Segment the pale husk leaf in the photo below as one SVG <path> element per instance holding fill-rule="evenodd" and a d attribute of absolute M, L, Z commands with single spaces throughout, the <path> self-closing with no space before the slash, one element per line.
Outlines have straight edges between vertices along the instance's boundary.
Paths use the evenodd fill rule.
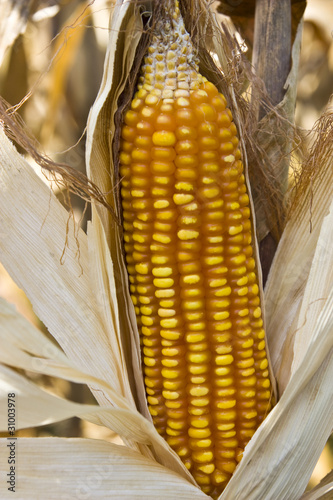
<path fill-rule="evenodd" d="M 8 492 L 5 481 L 1 482 L 0 490 L 1 498 L 8 499 L 14 497 L 23 500 L 28 499 L 45 500 L 46 496 L 51 500 L 69 500 L 74 498 L 115 499 L 158 499 L 169 500 L 177 491 L 177 499 L 187 500 L 208 498 L 198 488 L 183 480 L 179 475 L 125 447 L 103 441 L 86 439 L 40 438 L 19 438 L 16 442 L 16 447 L 19 458 L 16 469 L 16 493 Z M 0 449 L 1 462 L 4 463 L 7 458 L 6 440 L 2 437 Z"/>
<path fill-rule="evenodd" d="M 97 229 L 99 235 L 105 234 L 106 242 L 99 240 L 104 253 L 103 261 L 110 264 L 103 266 L 103 274 L 113 274 L 105 278 L 111 282 L 115 280 L 117 284 L 116 291 L 110 299 L 112 311 L 117 311 L 121 333 L 121 340 L 127 367 L 133 366 L 129 374 L 132 385 L 135 389 L 140 412 L 150 419 L 146 401 L 141 368 L 139 337 L 133 305 L 129 294 L 127 273 L 121 246 L 122 237 L 115 193 L 117 187 L 115 179 L 111 145 L 115 132 L 114 116 L 118 106 L 118 99 L 124 87 L 126 79 L 134 60 L 136 48 L 142 35 L 142 22 L 134 2 L 117 0 L 111 19 L 110 37 L 105 60 L 103 77 L 99 93 L 89 115 L 87 130 L 86 159 L 88 177 L 93 181 L 106 196 L 109 204 L 114 210 L 114 214 L 99 205 L 93 212 L 93 223 Z"/>
<path fill-rule="evenodd" d="M 312 338 L 315 334 L 316 319 L 323 308 L 333 285 L 333 198 L 332 200 L 329 214 L 325 217 L 321 229 L 317 243 L 315 252 L 305 289 L 299 315 L 295 334 L 293 363 L 291 367 L 291 376 L 296 371 L 308 349 Z"/>
<path fill-rule="evenodd" d="M 32 325 L 17 312 L 14 307 L 2 299 L 0 303 L 0 319 L 1 323 L 0 338 L 3 348 L 0 353 L 0 361 L 13 367 L 62 378 L 73 382 L 89 384 L 93 391 L 97 387 L 104 392 L 107 396 L 118 408 L 103 406 L 82 405 L 56 397 L 46 392 L 17 373 L 0 364 L 0 388 L 2 405 L 6 404 L 8 392 L 15 392 L 20 401 L 20 413 L 16 424 L 17 429 L 37 426 L 59 421 L 76 416 L 90 421 L 99 425 L 104 425 L 120 435 L 131 448 L 138 450 L 145 456 L 149 457 L 154 456 L 158 462 L 181 474 L 192 482 L 194 481 L 176 455 L 158 434 L 152 424 L 137 411 L 132 409 L 128 401 L 118 393 L 111 385 L 88 374 L 80 372 L 71 360 L 39 330 Z M 4 411 L 0 417 L 0 429 L 5 432 L 8 422 Z"/>
<path fill-rule="evenodd" d="M 55 343 L 45 336 L 43 332 L 35 327 L 16 310 L 14 306 L 2 298 L 0 298 L 0 343 L 2 347 L 0 351 L 0 362 L 6 365 L 33 372 L 60 378 L 65 379 L 72 382 L 85 384 L 95 387 L 103 388 L 104 392 L 111 401 L 120 408 L 130 410 L 132 405 L 109 384 L 105 381 L 83 372 L 66 355 Z"/>
<path fill-rule="evenodd" d="M 316 320 L 316 316 L 325 303 L 325 299 L 332 284 L 332 274 L 333 258 L 332 251 L 333 241 L 332 230 L 330 226 L 332 218 L 332 207 L 330 215 L 323 224 L 324 218 L 329 212 L 333 196 L 333 171 L 328 157 L 325 163 L 321 165 L 322 175 L 317 175 L 313 183 L 304 194 L 298 209 L 293 214 L 287 224 L 274 259 L 265 290 L 267 333 L 273 367 L 278 383 L 280 394 L 284 391 L 292 372 L 298 365 L 308 347 L 311 337 L 315 332 L 314 324 Z"/>
<path fill-rule="evenodd" d="M 73 222 L 68 213 L 45 184 L 13 146 L 1 128 L 0 133 L 0 223 L 2 235 L 0 242 L 0 260 L 13 279 L 25 292 L 30 300 L 37 315 L 44 323 L 66 353 L 81 370 L 103 380 L 112 381 L 113 387 L 135 407 L 129 388 L 122 384 L 121 371 L 119 364 L 119 352 L 111 349 L 102 321 L 99 315 L 89 275 L 89 267 L 87 238 L 83 231 L 73 227 Z M 102 403 L 109 403 L 109 398 L 96 388 L 95 397 Z"/>

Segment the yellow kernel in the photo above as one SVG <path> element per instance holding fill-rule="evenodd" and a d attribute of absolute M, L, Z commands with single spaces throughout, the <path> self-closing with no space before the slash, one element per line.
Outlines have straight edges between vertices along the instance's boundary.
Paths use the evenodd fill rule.
<path fill-rule="evenodd" d="M 174 284 L 174 280 L 171 278 L 155 278 L 153 281 L 154 285 L 158 288 L 169 288 L 173 286 Z"/>
<path fill-rule="evenodd" d="M 215 197 L 219 195 L 220 191 L 219 187 L 212 187 L 210 188 L 203 188 L 201 192 L 203 197 L 210 199 Z"/>
<path fill-rule="evenodd" d="M 132 160 L 131 159 L 131 155 L 127 153 L 123 152 L 121 152 L 119 156 L 119 160 L 122 165 L 130 165 Z"/>
<path fill-rule="evenodd" d="M 208 464 L 202 466 L 199 466 L 198 469 L 199 470 L 206 474 L 210 474 L 214 472 L 215 468 L 215 465 L 212 463 Z"/>
<path fill-rule="evenodd" d="M 230 315 L 228 311 L 221 311 L 216 313 L 215 313 L 213 317 L 215 321 L 216 319 L 217 321 L 227 319 L 229 316 Z"/>
<path fill-rule="evenodd" d="M 224 286 L 226 283 L 228 281 L 224 278 L 222 279 L 215 279 L 211 281 L 210 280 L 209 286 L 214 288 L 217 287 Z"/>
<path fill-rule="evenodd" d="M 216 365 L 221 366 L 231 365 L 234 360 L 233 356 L 229 354 L 225 354 L 227 355 L 222 355 L 216 356 L 215 361 Z"/>
<path fill-rule="evenodd" d="M 164 328 L 175 328 L 177 326 L 178 322 L 179 321 L 175 318 L 172 318 L 168 319 L 164 319 L 160 321 L 161 326 Z"/>
<path fill-rule="evenodd" d="M 235 161 L 235 157 L 233 155 L 229 155 L 224 157 L 224 161 L 228 163 L 231 163 Z"/>
<path fill-rule="evenodd" d="M 186 335 L 186 341 L 190 343 L 196 343 L 201 341 L 205 339 L 205 335 L 202 333 L 190 333 Z"/>
<path fill-rule="evenodd" d="M 161 373 L 164 378 L 171 379 L 179 378 L 179 372 L 178 370 L 174 370 L 167 368 L 162 368 Z"/>
<path fill-rule="evenodd" d="M 258 350 L 262 350 L 265 349 L 265 342 L 263 339 L 260 343 L 259 341 L 258 348 Z"/>
<path fill-rule="evenodd" d="M 248 282 L 248 277 L 245 276 L 243 277 L 238 280 L 237 281 L 237 285 L 239 286 L 243 286 L 247 284 Z"/>
<path fill-rule="evenodd" d="M 209 370 L 209 366 L 208 368 L 207 364 L 199 365 L 201 364 L 192 364 L 194 365 L 189 365 L 189 369 L 188 367 L 189 372 L 193 375 L 201 375 L 208 372 Z"/>
<path fill-rule="evenodd" d="M 232 257 L 231 261 L 234 265 L 238 266 L 242 264 L 246 261 L 246 257 L 243 253 L 242 255 L 237 255 L 233 257 Z"/>
<path fill-rule="evenodd" d="M 159 100 L 157 96 L 150 94 L 149 93 L 145 100 L 145 103 L 150 106 L 153 106 L 157 104 L 158 100 Z"/>
<path fill-rule="evenodd" d="M 146 264 L 140 263 L 142 264 L 137 264 L 135 265 L 135 269 L 137 273 L 145 275 L 148 274 L 149 269 L 147 264 Z"/>
<path fill-rule="evenodd" d="M 189 107 L 190 105 L 190 101 L 187 99 L 183 97 L 179 97 L 176 101 L 177 106 L 180 108 Z M 179 78 L 179 75 L 178 76 Z"/>
<path fill-rule="evenodd" d="M 148 403 L 152 405 L 157 405 L 159 404 L 159 400 L 156 398 L 152 396 L 148 396 L 147 399 Z"/>
<path fill-rule="evenodd" d="M 215 470 L 213 473 L 213 477 L 214 483 L 218 485 L 228 480 L 229 480 L 230 475 L 222 472 L 219 470 Z"/>
<path fill-rule="evenodd" d="M 181 218 L 181 222 L 186 225 L 191 224 L 196 224 L 198 220 L 197 217 L 193 216 L 182 216 Z"/>
<path fill-rule="evenodd" d="M 220 323 L 215 326 L 216 330 L 220 332 L 221 331 L 230 330 L 232 327 L 232 323 L 229 321 L 225 321 Z"/>
<path fill-rule="evenodd" d="M 248 287 L 243 287 L 238 290 L 238 295 L 240 296 L 244 296 L 248 294 Z"/>
<path fill-rule="evenodd" d="M 179 436 L 181 435 L 181 431 L 179 430 L 175 430 L 168 427 L 167 426 L 166 431 L 167 435 L 172 436 Z"/>
<path fill-rule="evenodd" d="M 182 205 L 190 203 L 192 200 L 193 202 L 194 197 L 193 195 L 181 193 L 177 193 L 173 195 L 173 197 L 174 203 L 177 205 Z"/>
<path fill-rule="evenodd" d="M 202 387 L 198 386 L 190 389 L 190 395 L 197 397 L 204 396 L 208 394 L 209 390 L 207 387 Z M 195 426 L 195 424 L 191 423 Z"/>
<path fill-rule="evenodd" d="M 196 428 L 190 427 L 188 431 L 188 433 L 189 437 L 199 439 L 208 438 L 211 434 L 211 432 L 209 428 L 200 429 Z"/>
<path fill-rule="evenodd" d="M 259 366 L 260 370 L 263 370 L 267 368 L 268 367 L 268 363 L 267 359 L 264 359 L 260 364 Z"/>
<path fill-rule="evenodd" d="M 223 377 L 230 374 L 230 367 L 219 367 L 214 370 L 216 375 L 220 377 Z"/>
<path fill-rule="evenodd" d="M 148 357 L 144 357 L 144 364 L 149 367 L 152 367 L 156 365 L 156 360 Z M 147 392 L 148 394 L 148 391 Z"/>
<path fill-rule="evenodd" d="M 249 420 L 255 418 L 257 415 L 257 411 L 253 410 L 254 411 L 251 411 L 245 414 L 245 418 Z"/>
<path fill-rule="evenodd" d="M 241 380 L 240 384 L 243 386 L 248 387 L 255 386 L 256 384 L 256 377 L 252 376 L 252 377 L 245 378 Z"/>
<path fill-rule="evenodd" d="M 195 284 L 199 282 L 200 280 L 200 276 L 195 274 L 193 275 L 184 276 L 184 283 L 189 284 Z"/>
<path fill-rule="evenodd" d="M 186 420 L 185 422 L 181 420 L 176 420 L 168 419 L 167 421 L 167 425 L 172 429 L 177 430 L 181 430 L 185 428 L 186 426 Z M 178 454 L 179 456 L 179 451 Z"/>
<path fill-rule="evenodd" d="M 214 256 L 212 257 L 206 257 L 204 260 L 205 264 L 211 266 L 217 265 L 222 263 L 224 259 L 223 256 Z"/>
<path fill-rule="evenodd" d="M 162 318 L 168 318 L 174 316 L 176 313 L 176 311 L 172 309 L 167 309 L 162 308 L 158 309 L 158 315 Z"/>
<path fill-rule="evenodd" d="M 232 289 L 228 286 L 220 289 L 215 292 L 214 295 L 218 297 L 228 296 L 230 295 L 232 290 L 230 290 Z"/>
<path fill-rule="evenodd" d="M 235 424 L 233 423 L 229 423 L 227 424 L 221 424 L 217 425 L 217 427 L 219 431 L 228 431 L 235 428 Z"/>
<path fill-rule="evenodd" d="M 232 346 L 230 346 L 220 345 L 216 347 L 215 350 L 217 354 L 227 354 L 231 352 L 232 350 Z"/>
<path fill-rule="evenodd" d="M 167 256 L 155 255 L 153 255 L 151 259 L 152 264 L 166 264 L 168 261 L 169 260 Z"/>
<path fill-rule="evenodd" d="M 167 309 L 171 308 L 175 305 L 175 301 L 173 300 L 162 300 L 164 301 L 160 301 L 160 305 L 162 309 L 163 308 Z"/>
<path fill-rule="evenodd" d="M 183 335 L 179 332 L 170 330 L 161 330 L 160 333 L 161 337 L 169 341 L 177 340 Z"/>
<path fill-rule="evenodd" d="M 161 243 L 166 244 L 171 242 L 171 238 L 168 236 L 164 234 L 154 233 L 153 235 L 153 239 L 158 242 Z M 146 241 L 145 240 L 144 238 L 142 242 Z"/>
<path fill-rule="evenodd" d="M 146 316 L 142 316 L 141 319 L 142 324 L 146 326 L 152 326 L 153 324 L 153 319 L 150 317 Z"/>
<path fill-rule="evenodd" d="M 270 381 L 271 380 L 267 379 L 265 380 L 261 383 L 261 385 L 262 387 L 267 389 L 268 388 L 269 388 L 271 384 L 270 385 Z"/>
<path fill-rule="evenodd" d="M 193 191 L 194 187 L 193 184 L 192 184 L 188 182 L 180 182 L 176 183 L 175 187 L 177 190 L 192 191 Z"/>
<path fill-rule="evenodd" d="M 252 358 L 245 359 L 237 362 L 237 367 L 243 369 L 251 367 L 254 363 L 254 359 L 251 357 Z"/>
<path fill-rule="evenodd" d="M 209 352 L 205 352 L 199 353 L 193 352 L 188 354 L 188 360 L 193 363 L 204 363 L 210 360 L 210 354 Z"/>
<path fill-rule="evenodd" d="M 172 268 L 168 267 L 162 267 L 158 268 L 153 268 L 152 271 L 153 276 L 161 278 L 165 278 L 170 276 L 173 273 Z"/>
<path fill-rule="evenodd" d="M 195 462 L 203 463 L 207 462 L 211 462 L 213 459 L 213 452 L 208 450 L 206 451 L 196 451 L 192 453 L 192 457 Z"/>
<path fill-rule="evenodd" d="M 178 361 L 175 359 L 163 359 L 162 361 L 162 365 L 168 368 L 172 368 L 178 366 Z"/>
<path fill-rule="evenodd" d="M 263 329 L 261 329 L 257 334 L 257 338 L 259 339 L 263 339 L 265 337 L 265 333 Z"/>
<path fill-rule="evenodd" d="M 153 144 L 156 146 L 173 146 L 176 142 L 176 137 L 174 133 L 170 131 L 158 131 L 154 133 L 152 137 Z"/>
<path fill-rule="evenodd" d="M 149 307 L 143 306 L 140 308 L 140 312 L 144 315 L 148 315 L 148 316 L 152 314 L 152 309 Z"/>
<path fill-rule="evenodd" d="M 185 315 L 185 319 L 188 321 L 193 321 L 202 319 L 204 314 L 203 311 L 198 311 L 200 312 L 186 312 Z"/>
<path fill-rule="evenodd" d="M 222 467 L 223 470 L 231 474 L 233 474 L 234 471 L 236 467 L 236 462 L 232 462 L 228 461 L 229 462 L 225 462 Z"/>
<path fill-rule="evenodd" d="M 210 244 L 211 243 L 213 244 L 215 243 L 219 243 L 223 242 L 223 236 L 210 236 L 208 240 Z"/>
<path fill-rule="evenodd" d="M 242 232 L 243 230 L 243 226 L 241 225 L 237 225 L 239 226 L 231 226 L 228 231 L 231 236 L 237 235 L 238 234 Z"/>
<path fill-rule="evenodd" d="M 185 241 L 198 238 L 199 234 L 199 232 L 194 230 L 182 229 L 183 230 L 179 230 L 177 234 L 179 239 L 183 241 Z"/>
<path fill-rule="evenodd" d="M 169 205 L 170 204 L 169 201 L 165 200 L 158 200 L 154 202 L 154 208 L 159 209 L 167 208 Z"/>
<path fill-rule="evenodd" d="M 249 313 L 249 309 L 243 309 L 239 311 L 238 314 L 239 316 L 243 317 L 248 315 Z"/>
<path fill-rule="evenodd" d="M 158 298 L 169 298 L 174 296 L 175 295 L 175 291 L 172 289 L 168 289 L 170 290 L 156 290 L 155 292 L 155 296 Z"/>
<path fill-rule="evenodd" d="M 217 408 L 222 409 L 228 409 L 233 408 L 236 404 L 236 400 L 227 400 L 225 401 L 220 401 L 216 403 Z M 235 432 L 233 432 L 232 435 L 235 435 Z"/>

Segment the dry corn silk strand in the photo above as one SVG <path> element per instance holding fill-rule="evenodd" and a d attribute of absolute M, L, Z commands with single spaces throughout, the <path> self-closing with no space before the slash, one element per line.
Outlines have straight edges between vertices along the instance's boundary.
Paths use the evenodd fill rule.
<path fill-rule="evenodd" d="M 134 304 L 141 339 L 144 377 L 149 410 L 156 429 L 177 453 L 204 492 L 215 498 L 222 492 L 241 458 L 244 448 L 271 408 L 271 392 L 254 249 L 249 197 L 247 191 L 236 128 L 225 98 L 214 85 L 199 73 L 197 53 L 186 30 L 176 0 L 165 19 L 158 22 L 142 65 L 136 93 L 123 118 L 119 156 L 124 239 L 124 246 L 132 300 Z"/>

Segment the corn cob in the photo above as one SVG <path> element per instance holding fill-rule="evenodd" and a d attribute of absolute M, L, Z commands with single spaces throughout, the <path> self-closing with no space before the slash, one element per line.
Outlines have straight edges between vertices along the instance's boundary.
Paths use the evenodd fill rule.
<path fill-rule="evenodd" d="M 178 454 L 203 491 L 216 498 L 225 487 L 242 455 L 244 448 L 271 407 L 271 394 L 256 266 L 253 254 L 250 209 L 236 127 L 224 96 L 199 73 L 196 53 L 184 26 L 176 0 L 169 22 L 160 23 L 144 61 L 137 91 L 124 118 L 119 159 L 123 216 L 124 244 L 131 293 L 141 337 L 146 391 L 149 409 L 156 429 Z"/>

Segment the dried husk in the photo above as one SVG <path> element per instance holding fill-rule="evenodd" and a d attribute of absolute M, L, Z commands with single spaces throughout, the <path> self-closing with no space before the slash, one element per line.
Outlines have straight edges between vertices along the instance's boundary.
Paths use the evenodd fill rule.
<path fill-rule="evenodd" d="M 265 291 L 266 298 L 267 328 L 268 339 L 272 355 L 273 370 L 277 377 L 280 393 L 283 392 L 290 378 L 302 359 L 314 334 L 314 323 L 318 313 L 322 308 L 332 286 L 332 256 L 333 236 L 329 217 L 331 201 L 333 197 L 333 177 L 332 162 L 333 140 L 333 113 L 328 109 L 318 122 L 315 131 L 316 139 L 304 163 L 304 176 L 309 176 L 311 182 L 297 188 L 296 197 L 297 202 L 293 205 L 290 217 L 278 248 Z"/>
<path fill-rule="evenodd" d="M 33 498 L 37 500 L 44 500 L 46 497 L 51 500 L 70 500 L 74 498 L 93 498 L 97 500 L 112 498 L 126 500 L 130 499 L 139 500 L 143 498 L 151 500 L 157 499 L 168 500 L 177 492 L 177 499 L 184 500 L 205 500 L 206 496 L 195 486 L 185 481 L 178 475 L 128 448 L 104 441 L 92 439 L 68 439 L 47 437 L 39 438 L 20 439 L 17 446 L 20 454 L 20 461 L 18 467 L 20 481 L 15 494 L 22 500 L 31 500 L 33 491 Z M 0 438 L 0 460 L 5 463 L 8 454 L 6 446 L 7 442 L 6 438 Z M 13 494 L 0 486 L 1 499 L 11 499 Z M 37 452 L 40 461 L 37 475 L 35 461 L 30 458 L 35 457 Z"/>

